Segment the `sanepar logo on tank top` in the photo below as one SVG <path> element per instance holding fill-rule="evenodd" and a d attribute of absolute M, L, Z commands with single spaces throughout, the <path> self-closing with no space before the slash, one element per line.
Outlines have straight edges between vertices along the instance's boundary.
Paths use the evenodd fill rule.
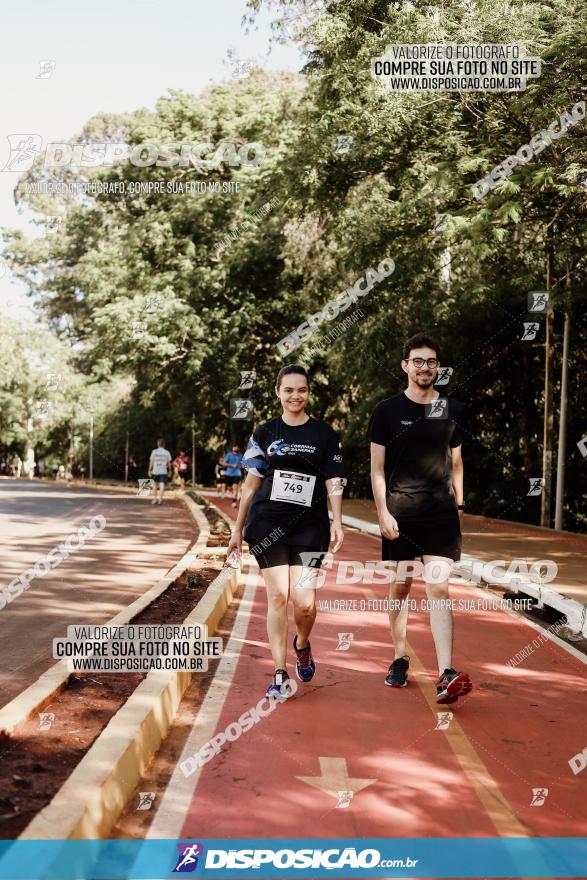
<path fill-rule="evenodd" d="M 283 440 L 277 440 L 270 444 L 267 450 L 267 455 L 270 457 L 274 455 L 293 455 L 300 454 L 304 455 L 309 454 L 314 454 L 318 446 L 305 443 L 289 443 Z"/>
<path fill-rule="evenodd" d="M 268 456 L 277 455 L 284 455 L 288 454 L 291 450 L 290 444 L 283 440 L 282 438 L 271 443 L 267 450 Z"/>

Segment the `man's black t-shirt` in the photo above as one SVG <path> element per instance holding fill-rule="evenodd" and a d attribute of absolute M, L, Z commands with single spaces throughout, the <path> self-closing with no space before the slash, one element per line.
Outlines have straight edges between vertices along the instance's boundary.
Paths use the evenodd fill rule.
<path fill-rule="evenodd" d="M 305 546 L 313 550 L 327 551 L 330 538 L 330 529 L 328 513 L 326 479 L 345 476 L 338 437 L 330 426 L 311 417 L 303 425 L 289 426 L 279 417 L 269 421 L 257 428 L 250 439 L 241 466 L 254 475 L 263 478 L 263 482 L 253 498 L 244 529 L 244 536 L 249 544 L 263 540 L 279 527 L 284 534 L 276 542 L 291 545 Z"/>
<path fill-rule="evenodd" d="M 464 405 L 453 398 L 440 397 L 428 404 L 414 403 L 404 392 L 380 402 L 373 412 L 368 433 L 369 441 L 386 447 L 385 474 L 387 490 L 387 506 L 392 515 L 404 518 L 438 517 L 453 516 L 456 512 L 456 503 L 451 483 L 452 471 L 450 449 L 461 445 L 463 437 Z"/>

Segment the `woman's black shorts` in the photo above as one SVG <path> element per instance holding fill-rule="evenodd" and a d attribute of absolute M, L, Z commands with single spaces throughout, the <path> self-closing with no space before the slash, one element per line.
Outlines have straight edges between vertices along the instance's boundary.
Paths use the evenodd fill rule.
<path fill-rule="evenodd" d="M 320 568 L 323 559 L 326 551 L 315 551 L 305 546 L 287 544 L 276 542 L 264 549 L 259 542 L 248 546 L 250 551 L 261 569 L 271 568 L 279 565 L 302 566 L 309 568 Z"/>
<path fill-rule="evenodd" d="M 400 516 L 396 516 L 399 528 L 399 538 L 391 540 L 382 537 L 382 560 L 403 561 L 420 558 L 424 555 L 437 556 L 449 558 L 455 561 L 460 560 L 462 540 L 459 517 L 457 513 L 453 516 L 433 518 L 407 519 Z"/>

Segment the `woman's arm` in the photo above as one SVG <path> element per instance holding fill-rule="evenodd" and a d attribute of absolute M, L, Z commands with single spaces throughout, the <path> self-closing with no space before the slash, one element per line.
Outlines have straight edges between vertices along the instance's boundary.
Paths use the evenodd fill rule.
<path fill-rule="evenodd" d="M 331 541 L 333 544 L 332 552 L 337 552 L 344 540 L 344 533 L 342 523 L 342 500 L 344 483 L 342 477 L 335 477 L 325 480 L 326 484 L 330 506 L 333 517 L 331 527 Z"/>
<path fill-rule="evenodd" d="M 243 486 L 239 508 L 236 520 L 233 527 L 228 547 L 227 558 L 234 549 L 240 551 L 242 547 L 242 530 L 254 495 L 263 482 L 263 478 L 247 473 Z"/>

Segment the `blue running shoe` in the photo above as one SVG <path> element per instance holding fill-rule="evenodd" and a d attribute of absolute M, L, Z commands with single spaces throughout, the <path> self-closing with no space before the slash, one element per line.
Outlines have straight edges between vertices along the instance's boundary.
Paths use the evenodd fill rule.
<path fill-rule="evenodd" d="M 285 669 L 279 669 L 275 671 L 272 682 L 268 686 L 266 692 L 266 697 L 270 699 L 282 701 L 292 695 L 291 688 L 289 687 L 290 677 Z"/>
<path fill-rule="evenodd" d="M 293 646 L 296 653 L 296 674 L 300 681 L 307 683 L 313 678 L 316 670 L 316 665 L 311 652 L 311 646 L 309 640 L 305 648 L 301 649 L 297 649 L 297 634 L 293 642 Z"/>
<path fill-rule="evenodd" d="M 395 659 L 389 667 L 388 673 L 385 679 L 385 684 L 391 687 L 398 688 L 402 688 L 407 686 L 408 682 L 409 656 L 407 655 L 400 658 Z"/>

